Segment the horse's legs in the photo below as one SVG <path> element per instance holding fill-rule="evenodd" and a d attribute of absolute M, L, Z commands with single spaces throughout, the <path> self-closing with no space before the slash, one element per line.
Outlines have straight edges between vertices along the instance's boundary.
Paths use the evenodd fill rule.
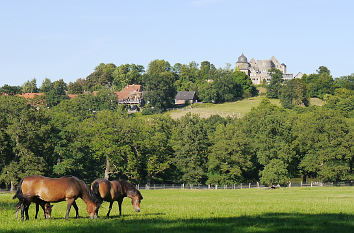
<path fill-rule="evenodd" d="M 68 202 L 67 205 L 67 210 L 65 219 L 68 220 L 69 214 L 71 207 L 71 206 L 75 201 L 75 199 L 71 198 L 73 199 L 68 199 L 67 202 Z"/>
<path fill-rule="evenodd" d="M 35 219 L 37 219 L 39 208 L 39 203 L 36 203 L 36 210 Z"/>
<path fill-rule="evenodd" d="M 25 207 L 26 220 L 29 220 L 28 209 L 29 209 L 29 205 Z"/>
<path fill-rule="evenodd" d="M 123 198 L 119 198 L 118 200 L 119 210 L 119 216 L 121 216 L 121 207 L 123 200 Z"/>
<path fill-rule="evenodd" d="M 110 212 L 112 208 L 113 202 L 114 201 L 110 202 L 109 211 L 108 209 L 107 217 L 109 217 Z"/>
<path fill-rule="evenodd" d="M 24 215 L 25 205 L 23 201 L 22 200 L 21 207 L 21 221 L 24 221 Z"/>
<path fill-rule="evenodd" d="M 78 207 L 75 201 L 73 202 L 73 206 L 76 212 L 76 218 L 80 218 L 79 217 Z"/>
<path fill-rule="evenodd" d="M 21 210 L 21 202 L 19 202 L 16 206 L 16 219 L 18 218 L 18 214 L 20 208 Z"/>

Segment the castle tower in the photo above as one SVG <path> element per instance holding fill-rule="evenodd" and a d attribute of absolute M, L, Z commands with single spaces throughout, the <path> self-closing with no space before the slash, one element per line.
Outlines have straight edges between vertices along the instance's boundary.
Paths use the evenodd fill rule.
<path fill-rule="evenodd" d="M 238 61 L 236 63 L 236 69 L 241 70 L 239 71 L 243 72 L 249 76 L 250 76 L 250 65 L 247 60 L 247 58 L 242 52 L 241 56 L 238 57 Z"/>

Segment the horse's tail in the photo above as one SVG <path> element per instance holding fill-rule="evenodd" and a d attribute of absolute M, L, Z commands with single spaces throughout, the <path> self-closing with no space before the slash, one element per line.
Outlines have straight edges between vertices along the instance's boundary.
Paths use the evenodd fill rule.
<path fill-rule="evenodd" d="M 18 185 L 17 191 L 16 192 L 14 196 L 13 195 L 13 199 L 18 198 L 21 202 L 24 198 L 23 196 L 22 187 L 23 179 L 21 179 Z"/>
<path fill-rule="evenodd" d="M 95 199 L 96 200 L 101 203 L 103 202 L 103 200 L 100 194 L 99 189 L 99 183 L 98 181 L 94 181 L 91 186 L 91 189 L 93 196 Z"/>

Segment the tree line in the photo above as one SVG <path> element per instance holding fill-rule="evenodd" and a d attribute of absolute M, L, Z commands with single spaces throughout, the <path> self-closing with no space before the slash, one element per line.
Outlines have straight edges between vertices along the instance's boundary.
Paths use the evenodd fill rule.
<path fill-rule="evenodd" d="M 79 78 L 74 82 L 67 84 L 61 79 L 53 82 L 47 78 L 43 81 L 42 85 L 38 89 L 36 79 L 30 80 L 26 82 L 21 86 L 13 86 L 5 85 L 0 88 L 0 93 L 4 92 L 11 95 L 26 93 L 44 92 L 46 96 L 43 100 L 47 107 L 52 107 L 58 104 L 63 100 L 68 98 L 66 94 L 82 94 L 87 92 L 100 91 L 119 91 L 129 84 L 137 84 L 143 86 L 145 103 L 150 103 L 145 106 L 145 114 L 161 112 L 174 105 L 174 101 L 177 91 L 195 91 L 199 101 L 206 102 L 220 103 L 228 101 L 234 101 L 240 99 L 257 95 L 258 91 L 247 75 L 242 72 L 233 70 L 229 67 L 216 69 L 214 65 L 207 61 L 203 61 L 200 65 L 194 62 L 187 64 L 176 63 L 173 67 L 166 60 L 155 60 L 150 62 L 146 71 L 142 65 L 130 64 L 124 64 L 117 66 L 111 63 L 107 64 L 102 63 L 96 67 L 94 71 L 84 79 Z"/>
<path fill-rule="evenodd" d="M 324 181 L 353 180 L 353 89 L 339 88 L 328 99 L 323 106 L 295 107 L 291 109 L 271 104 L 269 100 L 265 98 L 260 105 L 240 119 L 228 117 L 224 118 L 217 115 L 204 119 L 196 115 L 188 114 L 176 121 L 165 114 L 157 114 L 150 116 L 138 114 L 127 114 L 125 107 L 110 100 L 110 92 L 101 92 L 97 95 L 89 94 L 81 95 L 77 98 L 64 100 L 50 108 L 29 105 L 25 99 L 14 96 L 0 96 L 0 156 L 1 184 L 7 186 L 14 185 L 24 176 L 38 174 L 55 177 L 67 175 L 75 175 L 88 182 L 100 177 L 126 178 L 135 183 L 229 184 L 259 181 L 265 184 L 286 183 L 291 179 L 301 177 L 304 181 L 309 177 Z"/>

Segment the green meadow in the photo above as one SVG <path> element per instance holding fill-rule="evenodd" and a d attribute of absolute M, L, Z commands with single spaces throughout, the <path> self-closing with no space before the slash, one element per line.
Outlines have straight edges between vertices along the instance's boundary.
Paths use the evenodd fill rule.
<path fill-rule="evenodd" d="M 223 117 L 235 117 L 240 118 L 246 115 L 253 108 L 257 107 L 260 103 L 265 97 L 263 96 L 255 96 L 257 97 L 252 97 L 233 102 L 228 102 L 220 104 L 206 103 L 197 103 L 180 109 L 168 111 L 166 114 L 170 115 L 174 119 L 180 118 L 188 113 L 196 114 L 203 118 L 209 117 L 213 115 L 219 115 Z M 316 106 L 322 106 L 324 102 L 320 99 L 316 98 L 310 98 L 310 104 Z M 280 106 L 280 102 L 279 99 L 269 99 L 272 103 Z"/>
<path fill-rule="evenodd" d="M 45 219 L 41 209 L 38 220 L 34 220 L 35 205 L 31 205 L 29 214 L 31 220 L 23 222 L 19 219 L 15 219 L 15 205 L 17 200 L 12 200 L 13 193 L 0 194 L 0 232 L 93 232 L 97 233 L 110 232 L 270 232 L 319 232 L 323 233 L 330 232 L 342 233 L 347 232 L 354 232 L 354 187 L 314 187 L 312 188 L 283 188 L 274 190 L 266 189 L 218 190 L 141 190 L 143 196 L 141 212 L 136 214 L 131 205 L 130 199 L 125 199 L 123 203 L 123 217 L 118 217 L 118 203 L 114 205 L 109 219 L 105 218 L 108 208 L 108 203 L 104 203 L 100 210 L 98 219 L 92 220 L 88 218 L 84 202 L 80 199 L 78 203 L 80 215 L 79 219 L 74 218 L 74 211 L 72 207 L 69 220 L 64 221 L 66 202 L 55 203 L 51 219 Z"/>

